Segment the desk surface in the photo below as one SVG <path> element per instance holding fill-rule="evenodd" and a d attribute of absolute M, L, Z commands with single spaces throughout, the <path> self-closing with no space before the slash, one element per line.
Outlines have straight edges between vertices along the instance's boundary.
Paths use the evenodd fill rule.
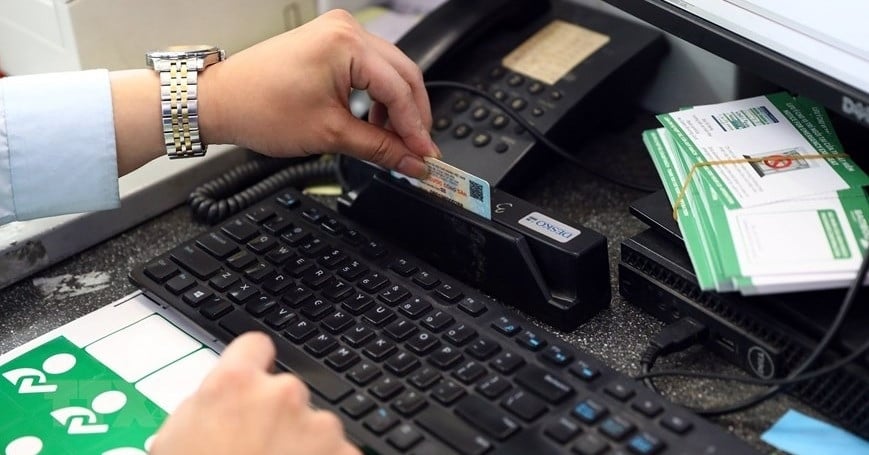
<path fill-rule="evenodd" d="M 114 301 L 136 290 L 126 277 L 129 269 L 205 231 L 208 227 L 192 224 L 185 206 L 170 211 L 0 292 L 0 352 L 5 352 L 35 337 Z M 560 333 L 541 324 L 578 348 L 591 353 L 619 371 L 631 375 L 639 374 L 639 357 L 649 338 L 661 328 L 662 324 L 619 297 L 617 270 L 620 241 L 643 230 L 645 226 L 628 214 L 628 204 L 643 194 L 601 180 L 569 165 L 557 165 L 547 169 L 538 178 L 514 193 L 569 223 L 586 226 L 604 234 L 608 239 L 613 298 L 610 307 L 573 332 Z M 640 131 L 658 125 L 650 115 L 641 115 L 627 127 L 611 132 L 602 132 L 599 137 L 582 145 L 577 153 L 587 159 L 590 165 L 634 182 L 656 183 L 655 172 L 642 144 Z M 773 449 L 759 440 L 759 435 L 790 407 L 809 414 L 813 412 L 789 396 L 779 396 L 753 409 L 716 419 L 720 425 L 767 453 Z M 757 387 L 680 378 L 658 381 L 661 389 L 671 398 L 692 405 L 707 407 L 731 402 L 736 398 L 758 393 Z M 736 374 L 737 370 L 710 352 L 696 346 L 683 353 L 659 360 L 657 368 L 672 367 Z"/>

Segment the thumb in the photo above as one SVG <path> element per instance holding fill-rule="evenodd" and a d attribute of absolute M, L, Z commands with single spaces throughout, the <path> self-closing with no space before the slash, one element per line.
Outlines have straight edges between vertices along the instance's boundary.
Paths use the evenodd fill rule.
<path fill-rule="evenodd" d="M 425 164 L 420 156 L 413 153 L 408 149 L 401 137 L 395 133 L 351 116 L 346 123 L 338 145 L 347 155 L 374 163 L 389 169 L 393 169 L 410 177 L 417 178 L 425 178 L 428 172 Z"/>

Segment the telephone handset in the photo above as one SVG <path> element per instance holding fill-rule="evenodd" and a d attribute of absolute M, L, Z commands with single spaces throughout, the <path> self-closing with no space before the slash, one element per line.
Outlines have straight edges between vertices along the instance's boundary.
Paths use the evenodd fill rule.
<path fill-rule="evenodd" d="M 426 81 L 441 80 L 463 82 L 486 92 L 504 104 L 508 110 L 520 115 L 539 131 L 562 144 L 572 144 L 617 114 L 631 111 L 643 82 L 626 78 L 649 73 L 665 49 L 660 33 L 626 20 L 564 1 L 524 0 L 450 0 L 431 12 L 396 44 L 422 68 Z M 433 136 L 444 155 L 444 160 L 503 188 L 515 187 L 526 174 L 551 155 L 538 151 L 539 143 L 506 112 L 489 101 L 465 91 L 446 88 L 429 88 L 434 118 Z"/>

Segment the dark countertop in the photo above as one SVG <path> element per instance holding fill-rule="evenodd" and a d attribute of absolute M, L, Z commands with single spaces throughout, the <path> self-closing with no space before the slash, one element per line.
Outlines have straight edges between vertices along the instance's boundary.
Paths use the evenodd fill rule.
<path fill-rule="evenodd" d="M 198 234 L 206 231 L 208 227 L 192 223 L 186 207 L 178 207 L 12 286 L 0 291 L 0 352 L 5 352 L 37 336 L 108 304 L 137 290 L 126 278 L 130 269 Z M 645 229 L 644 225 L 628 214 L 628 204 L 644 194 L 612 184 L 553 158 L 553 165 L 544 170 L 540 176 L 513 193 L 540 207 L 560 220 L 593 229 L 608 237 L 613 298 L 610 307 L 573 332 L 555 334 L 578 348 L 589 352 L 621 372 L 631 375 L 639 374 L 639 356 L 649 339 L 663 325 L 619 296 L 617 270 L 620 242 Z M 656 185 L 655 171 L 644 150 L 640 136 L 641 130 L 658 126 L 651 115 L 642 115 L 624 129 L 600 132 L 596 138 L 577 147 L 576 153 L 597 169 L 636 183 Z M 778 396 L 753 409 L 716 419 L 719 424 L 766 453 L 774 452 L 772 448 L 759 440 L 759 435 L 790 407 L 812 415 L 810 409 L 788 396 Z M 731 402 L 758 392 L 757 387 L 692 379 L 662 379 L 657 382 L 668 397 L 691 405 L 707 407 Z M 659 361 L 655 368 L 675 367 L 722 373 L 739 374 L 737 370 L 710 352 L 698 347 Z"/>

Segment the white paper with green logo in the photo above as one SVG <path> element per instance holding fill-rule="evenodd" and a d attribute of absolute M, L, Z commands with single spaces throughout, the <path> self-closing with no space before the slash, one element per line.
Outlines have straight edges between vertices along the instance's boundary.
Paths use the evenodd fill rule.
<path fill-rule="evenodd" d="M 841 153 L 842 148 L 823 109 L 810 101 L 785 94 L 778 94 L 714 105 L 697 107 L 659 116 L 666 129 L 646 132 L 644 138 L 673 203 L 692 165 L 700 162 L 761 157 L 760 162 L 716 165 L 698 168 L 686 193 L 679 221 L 701 288 L 723 291 L 738 289 L 746 294 L 840 287 L 852 280 L 863 254 L 869 246 L 869 229 L 866 222 L 869 207 L 861 186 L 869 183 L 869 178 L 848 158 L 807 159 L 807 155 Z"/>
<path fill-rule="evenodd" d="M 134 294 L 52 331 L 0 356 L 0 452 L 9 455 L 99 454 L 108 455 L 125 455 L 146 454 L 155 432 L 171 412 L 196 389 L 203 378 L 215 366 L 218 356 L 214 349 L 201 341 L 210 339 L 197 329 L 184 326 L 180 319 L 140 294 Z"/>

